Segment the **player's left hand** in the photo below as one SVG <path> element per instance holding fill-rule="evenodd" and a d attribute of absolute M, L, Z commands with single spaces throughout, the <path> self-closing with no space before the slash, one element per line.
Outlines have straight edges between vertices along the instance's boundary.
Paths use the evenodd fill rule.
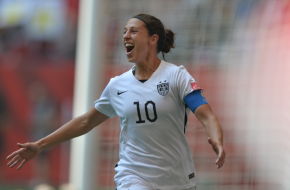
<path fill-rule="evenodd" d="M 226 155 L 222 144 L 215 143 L 215 142 L 210 139 L 212 138 L 208 138 L 208 140 L 209 144 L 210 144 L 217 155 L 217 158 L 215 164 L 216 162 L 217 168 L 221 168 L 224 164 Z"/>

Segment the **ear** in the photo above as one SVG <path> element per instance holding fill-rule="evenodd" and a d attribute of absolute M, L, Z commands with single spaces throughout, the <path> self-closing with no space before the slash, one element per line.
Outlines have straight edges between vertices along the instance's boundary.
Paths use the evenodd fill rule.
<path fill-rule="evenodd" d="M 156 44 L 157 45 L 158 44 L 159 36 L 157 34 L 153 34 L 150 39 L 150 41 L 152 45 Z"/>

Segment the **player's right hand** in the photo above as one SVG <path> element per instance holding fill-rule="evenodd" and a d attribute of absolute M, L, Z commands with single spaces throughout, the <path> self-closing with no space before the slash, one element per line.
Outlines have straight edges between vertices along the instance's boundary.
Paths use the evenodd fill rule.
<path fill-rule="evenodd" d="M 11 168 L 16 167 L 17 170 L 22 168 L 25 164 L 28 161 L 35 157 L 40 151 L 40 149 L 37 144 L 33 142 L 28 142 L 30 143 L 26 143 L 20 144 L 22 143 L 17 143 L 19 149 L 8 155 L 6 159 L 8 163 L 7 162 L 7 166 Z"/>

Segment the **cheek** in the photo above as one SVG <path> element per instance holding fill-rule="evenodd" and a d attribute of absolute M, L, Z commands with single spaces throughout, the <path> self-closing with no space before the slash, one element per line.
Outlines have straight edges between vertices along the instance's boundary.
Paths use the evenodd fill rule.
<path fill-rule="evenodd" d="M 149 50 L 149 46 L 150 48 L 149 43 L 148 41 L 140 41 L 140 44 L 139 42 L 136 48 L 138 52 L 138 53 L 143 54 L 147 54 L 147 53 Z"/>

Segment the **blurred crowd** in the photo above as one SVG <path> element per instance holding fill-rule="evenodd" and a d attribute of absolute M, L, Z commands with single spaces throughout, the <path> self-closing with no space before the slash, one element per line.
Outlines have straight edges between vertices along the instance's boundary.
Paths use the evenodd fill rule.
<path fill-rule="evenodd" d="M 51 132 L 62 123 L 71 118 L 71 111 L 74 71 L 74 63 L 75 57 L 77 24 L 79 0 L 57 0 L 45 1 L 29 0 L 25 1 L 11 0 L 0 0 L 0 150 L 1 154 L 0 175 L 0 189 L 4 185 L 23 183 L 32 186 L 43 183 L 56 184 L 66 180 L 68 167 L 67 159 L 68 155 L 68 144 L 64 145 L 66 150 L 62 150 L 62 147 L 55 150 L 42 153 L 35 162 L 28 167 L 19 172 L 8 170 L 2 162 L 10 151 L 16 148 L 16 143 L 38 139 Z M 53 162 L 59 162 L 61 163 L 53 166 Z"/>

